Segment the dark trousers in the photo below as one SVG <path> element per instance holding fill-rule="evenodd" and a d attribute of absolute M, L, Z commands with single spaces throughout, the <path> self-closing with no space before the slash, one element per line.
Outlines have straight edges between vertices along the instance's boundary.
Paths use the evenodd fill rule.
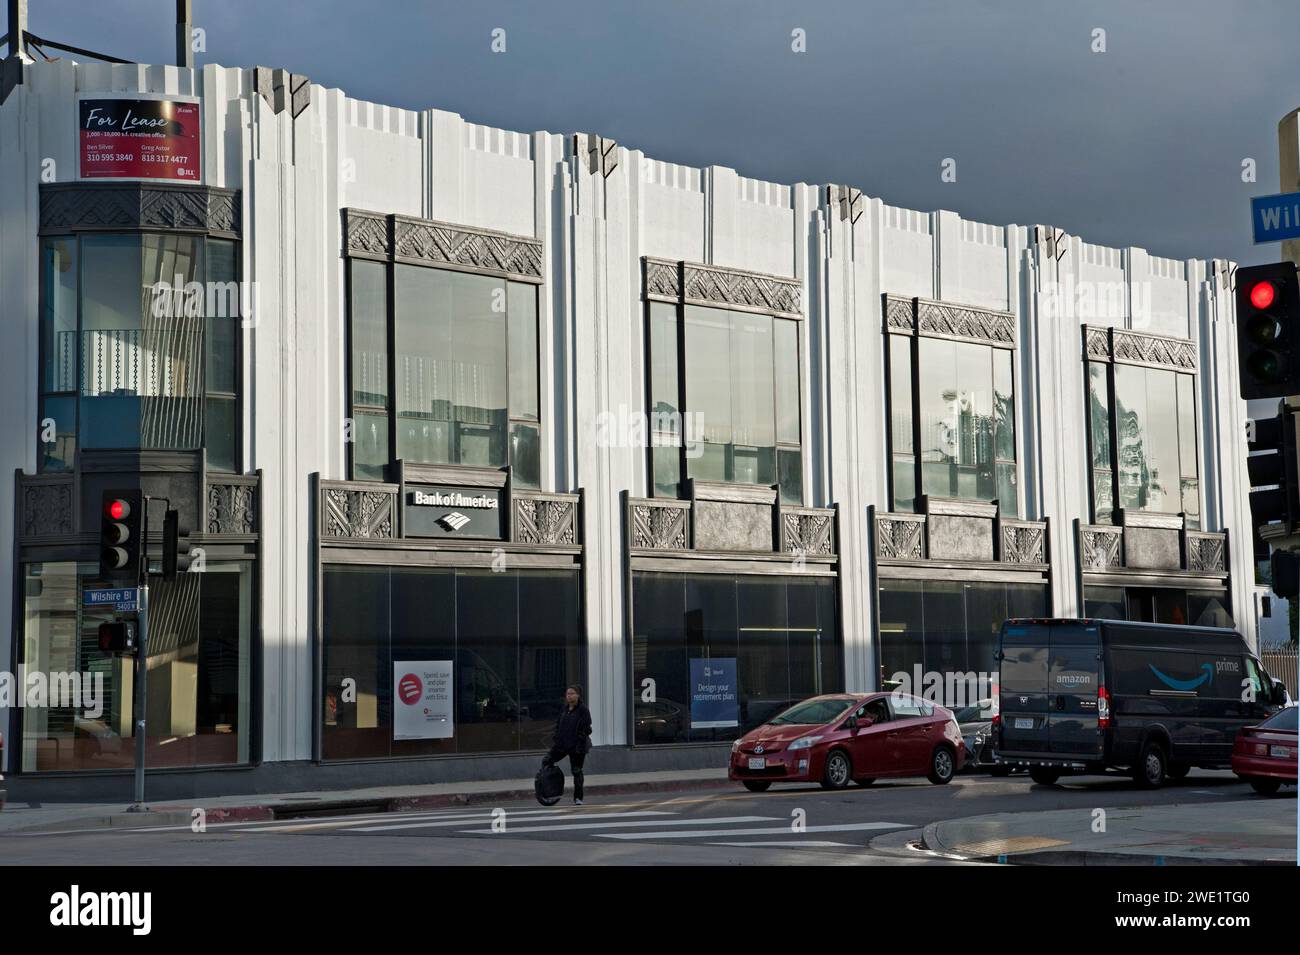
<path fill-rule="evenodd" d="M 583 770 L 586 754 L 554 746 L 547 754 L 546 760 L 547 764 L 554 764 L 567 757 L 569 758 L 574 787 L 574 799 L 583 799 L 584 774 Z"/>

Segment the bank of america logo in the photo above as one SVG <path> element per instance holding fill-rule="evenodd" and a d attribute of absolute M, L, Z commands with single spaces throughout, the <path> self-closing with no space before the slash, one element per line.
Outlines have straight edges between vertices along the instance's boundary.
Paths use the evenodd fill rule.
<path fill-rule="evenodd" d="M 458 512 L 451 512 L 438 519 L 438 523 L 442 525 L 448 530 L 453 532 L 458 531 L 471 522 L 470 518 Z"/>

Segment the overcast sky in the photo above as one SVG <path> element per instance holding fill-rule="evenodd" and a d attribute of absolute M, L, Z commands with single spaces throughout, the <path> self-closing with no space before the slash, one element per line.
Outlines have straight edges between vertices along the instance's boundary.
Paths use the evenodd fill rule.
<path fill-rule="evenodd" d="M 1096 242 L 1180 258 L 1227 256 L 1247 265 L 1279 258 L 1277 245 L 1251 245 L 1248 198 L 1279 191 L 1276 122 L 1300 103 L 1300 17 L 1295 0 L 782 0 L 611 0 L 601 3 L 560 0 L 295 0 L 194 0 L 195 23 L 206 30 L 207 51 L 198 62 L 284 67 L 359 98 L 414 109 L 437 106 L 473 121 L 520 131 L 597 132 L 659 160 L 730 166 L 747 176 L 781 182 L 848 183 L 893 204 L 924 210 L 944 208 L 990 223 L 1052 224 Z M 30 0 L 30 29 L 34 34 L 140 62 L 170 62 L 174 55 L 172 0 Z M 1257 160 L 1257 183 L 1241 182 L 1245 157 Z M 941 182 L 941 162 L 956 159 L 957 182 Z M 506 53 L 491 52 L 492 30 L 505 29 Z M 806 53 L 791 51 L 795 28 L 806 31 Z M 1105 53 L 1092 52 L 1097 28 L 1105 30 Z"/>

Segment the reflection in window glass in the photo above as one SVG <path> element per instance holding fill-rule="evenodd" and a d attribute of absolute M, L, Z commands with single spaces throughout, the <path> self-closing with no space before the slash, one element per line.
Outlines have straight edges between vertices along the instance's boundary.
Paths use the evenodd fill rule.
<path fill-rule="evenodd" d="M 351 286 L 351 377 L 352 399 L 354 405 L 386 408 L 388 399 L 387 305 L 387 269 L 383 263 L 354 259 L 349 262 Z"/>
<path fill-rule="evenodd" d="M 1182 509 L 1185 513 L 1187 526 L 1193 528 L 1200 528 L 1200 508 L 1198 450 L 1196 436 L 1195 385 L 1194 378 L 1189 375 L 1177 375 L 1178 425 L 1178 436 L 1181 467 L 1181 495 Z"/>
<path fill-rule="evenodd" d="M 912 365 L 911 337 L 898 335 L 886 335 L 889 349 L 890 437 L 893 464 L 893 510 L 910 512 L 915 510 L 915 451 L 913 430 Z"/>
<path fill-rule="evenodd" d="M 531 284 L 512 282 L 508 284 L 510 411 L 511 417 L 535 420 L 539 419 L 537 298 L 536 287 Z"/>
<path fill-rule="evenodd" d="M 1118 364 L 1114 366 L 1116 443 L 1118 448 L 1118 493 L 1120 505 L 1127 508 L 1174 513 L 1183 510 L 1184 477 L 1180 441 L 1178 375 L 1171 371 Z M 1191 480 L 1195 484 L 1194 429 L 1189 467 L 1194 471 Z M 1195 410 L 1188 408 L 1189 418 Z"/>

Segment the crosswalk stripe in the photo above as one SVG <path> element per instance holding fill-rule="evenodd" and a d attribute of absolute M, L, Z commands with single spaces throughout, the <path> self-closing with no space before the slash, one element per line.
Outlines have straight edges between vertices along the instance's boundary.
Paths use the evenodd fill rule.
<path fill-rule="evenodd" d="M 751 816 L 737 816 L 733 817 L 715 817 L 695 819 L 646 820 L 596 823 L 582 823 L 515 827 L 507 826 L 506 832 L 514 834 L 525 834 L 539 832 L 618 828 L 658 825 L 689 826 L 724 823 L 744 823 L 774 821 L 777 817 Z M 476 830 L 460 830 L 463 834 L 500 834 L 489 828 Z"/>
<path fill-rule="evenodd" d="M 353 828 L 345 831 L 358 832 L 378 832 L 418 828 L 452 827 L 466 825 L 467 819 L 452 821 L 440 820 L 438 821 Z M 582 814 L 582 818 L 595 819 L 620 818 L 624 817 L 665 816 L 672 815 L 672 813 L 659 811 L 635 811 L 633 812 L 605 813 Z M 507 825 L 511 817 L 522 813 L 506 813 Z M 488 813 L 484 813 L 483 817 L 485 821 L 490 821 L 493 817 Z"/>
<path fill-rule="evenodd" d="M 374 822 L 399 816 L 404 823 L 450 821 L 465 824 L 481 819 L 491 819 L 491 808 L 472 811 L 461 811 L 431 815 L 422 814 L 390 813 L 382 816 L 342 817 L 318 822 L 285 820 L 278 825 L 253 827 L 235 830 L 239 832 L 293 832 L 332 828 L 351 828 L 363 823 Z M 553 818 L 575 815 L 571 812 L 548 809 L 536 810 L 509 810 L 509 817 L 539 815 Z"/>
<path fill-rule="evenodd" d="M 800 848 L 842 847 L 857 848 L 864 848 L 855 844 L 829 841 L 806 840 L 808 841 L 752 841 L 718 842 L 707 843 L 711 845 L 733 847 L 767 847 Z"/>
<path fill-rule="evenodd" d="M 907 824 L 901 824 L 886 822 L 873 822 L 839 825 L 807 826 L 797 834 L 787 825 L 772 827 L 741 829 L 723 829 L 692 831 L 670 830 L 629 833 L 594 833 L 595 837 L 599 838 L 629 840 L 636 839 L 679 839 L 747 835 L 786 834 L 799 835 L 803 833 L 825 832 L 857 831 L 896 828 L 915 828 Z"/>

